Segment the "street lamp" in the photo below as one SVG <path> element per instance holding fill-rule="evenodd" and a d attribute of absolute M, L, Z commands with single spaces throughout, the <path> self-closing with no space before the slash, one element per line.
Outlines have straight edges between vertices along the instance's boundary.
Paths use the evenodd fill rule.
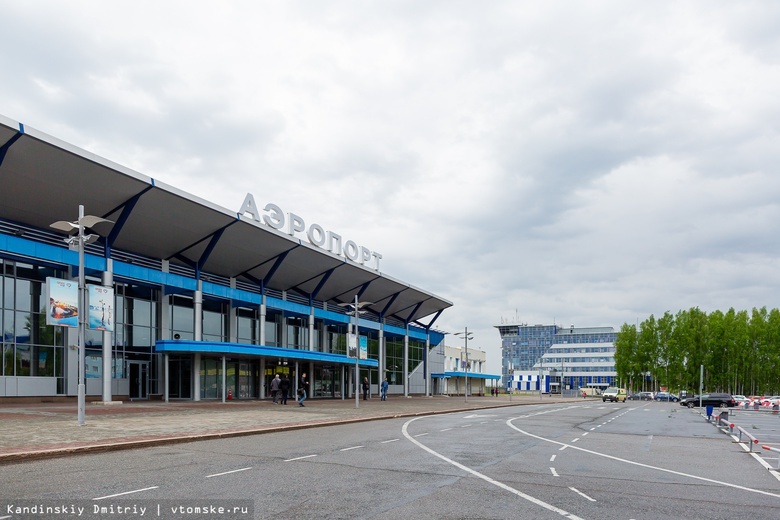
<path fill-rule="evenodd" d="M 465 341 L 465 355 L 466 359 L 465 372 L 465 389 L 464 394 L 465 398 L 465 402 L 467 402 L 468 392 L 468 371 L 469 367 L 468 352 L 468 340 L 474 337 L 468 332 L 468 328 L 465 326 L 465 332 L 458 332 L 454 334 L 463 337 Z"/>
<path fill-rule="evenodd" d="M 53 228 L 70 234 L 75 230 L 76 234 L 64 240 L 71 246 L 76 243 L 78 250 L 79 273 L 78 278 L 78 347 L 79 351 L 78 398 L 78 424 L 82 427 L 85 423 L 85 396 L 86 392 L 85 381 L 85 325 L 86 321 L 85 297 L 84 248 L 85 244 L 94 243 L 100 236 L 96 234 L 85 235 L 85 228 L 91 228 L 100 223 L 109 223 L 113 221 L 90 215 L 84 215 L 84 206 L 79 204 L 79 217 L 77 221 L 57 221 L 49 226 Z M 110 377 L 110 374 L 104 374 L 104 377 Z"/>
<path fill-rule="evenodd" d="M 355 398 L 356 409 L 359 409 L 359 365 L 358 363 L 360 355 L 359 350 L 359 331 L 358 324 L 359 314 L 366 312 L 366 311 L 361 310 L 364 306 L 372 305 L 372 302 L 358 302 L 358 296 L 355 295 L 354 303 L 342 303 L 338 306 L 352 308 L 352 311 L 347 312 L 346 315 L 355 315 Z"/>

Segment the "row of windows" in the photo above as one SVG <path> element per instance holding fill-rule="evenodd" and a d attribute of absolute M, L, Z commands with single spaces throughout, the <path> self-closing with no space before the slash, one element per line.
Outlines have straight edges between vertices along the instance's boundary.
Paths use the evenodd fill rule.
<path fill-rule="evenodd" d="M 63 271 L 0 259 L 0 329 L 2 333 L 0 374 L 7 376 L 63 376 L 67 335 L 63 327 L 46 325 L 45 281 L 47 277 L 66 277 Z M 113 357 L 122 360 L 153 360 L 152 349 L 157 338 L 159 289 L 115 283 L 114 331 L 112 335 Z M 309 350 L 308 317 L 285 316 L 282 312 L 268 309 L 265 319 L 265 338 L 260 342 L 260 314 L 258 309 L 237 308 L 235 339 L 239 343 Z M 202 331 L 204 341 L 223 342 L 229 340 L 228 315 L 231 309 L 225 301 L 203 300 Z M 173 294 L 170 301 L 169 316 L 171 338 L 194 339 L 194 307 L 192 298 Z M 346 324 L 327 325 L 316 321 L 313 350 L 345 355 L 348 328 Z M 403 371 L 403 336 L 386 337 L 386 355 L 389 380 L 401 382 Z M 426 342 L 410 339 L 407 371 L 411 372 L 422 363 Z M 104 332 L 87 329 L 84 334 L 87 354 L 101 356 Z M 379 359 L 378 331 L 361 330 L 361 335 L 368 335 L 368 353 L 370 358 Z M 115 364 L 113 377 L 123 377 L 127 367 Z M 99 284 L 99 279 L 88 277 L 87 282 Z"/>

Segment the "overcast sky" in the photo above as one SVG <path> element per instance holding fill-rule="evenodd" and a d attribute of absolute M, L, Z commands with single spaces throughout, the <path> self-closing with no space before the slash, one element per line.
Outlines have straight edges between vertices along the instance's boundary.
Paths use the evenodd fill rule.
<path fill-rule="evenodd" d="M 496 1 L 211 2 L 137 1 L 3 1 L 0 22 L 0 114 L 236 212 L 249 192 L 261 207 L 270 202 L 382 254 L 381 271 L 455 303 L 435 324 L 444 331 L 473 330 L 470 346 L 487 351 L 489 372 L 500 373 L 500 337 L 494 326 L 506 321 L 612 327 L 696 306 L 705 311 L 779 307 L 780 247 L 776 229 L 780 216 L 780 2 Z"/>

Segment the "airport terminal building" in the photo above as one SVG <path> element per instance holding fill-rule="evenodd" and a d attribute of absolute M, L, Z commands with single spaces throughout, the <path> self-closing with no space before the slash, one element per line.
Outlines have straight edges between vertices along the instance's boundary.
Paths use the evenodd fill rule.
<path fill-rule="evenodd" d="M 356 369 L 360 379 L 369 377 L 373 394 L 386 376 L 393 395 L 437 394 L 445 364 L 438 348 L 445 335 L 433 325 L 451 302 L 380 272 L 381 254 L 267 201 L 257 204 L 252 193 L 230 211 L 4 117 L 0 116 L 0 325 L 1 334 L 0 399 L 56 399 L 76 396 L 82 365 L 88 400 L 158 399 L 264 399 L 273 374 L 285 374 L 295 383 L 303 372 L 308 375 L 310 398 L 343 398 L 352 396 Z M 355 338 L 355 301 L 358 307 L 358 334 Z"/>

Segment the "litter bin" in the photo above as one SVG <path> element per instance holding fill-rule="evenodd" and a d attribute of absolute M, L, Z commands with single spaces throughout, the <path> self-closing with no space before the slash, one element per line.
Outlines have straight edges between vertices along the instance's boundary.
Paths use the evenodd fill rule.
<path fill-rule="evenodd" d="M 707 420 L 710 420 L 712 416 L 714 408 L 714 406 L 712 405 L 707 405 L 706 408 L 706 414 Z"/>

